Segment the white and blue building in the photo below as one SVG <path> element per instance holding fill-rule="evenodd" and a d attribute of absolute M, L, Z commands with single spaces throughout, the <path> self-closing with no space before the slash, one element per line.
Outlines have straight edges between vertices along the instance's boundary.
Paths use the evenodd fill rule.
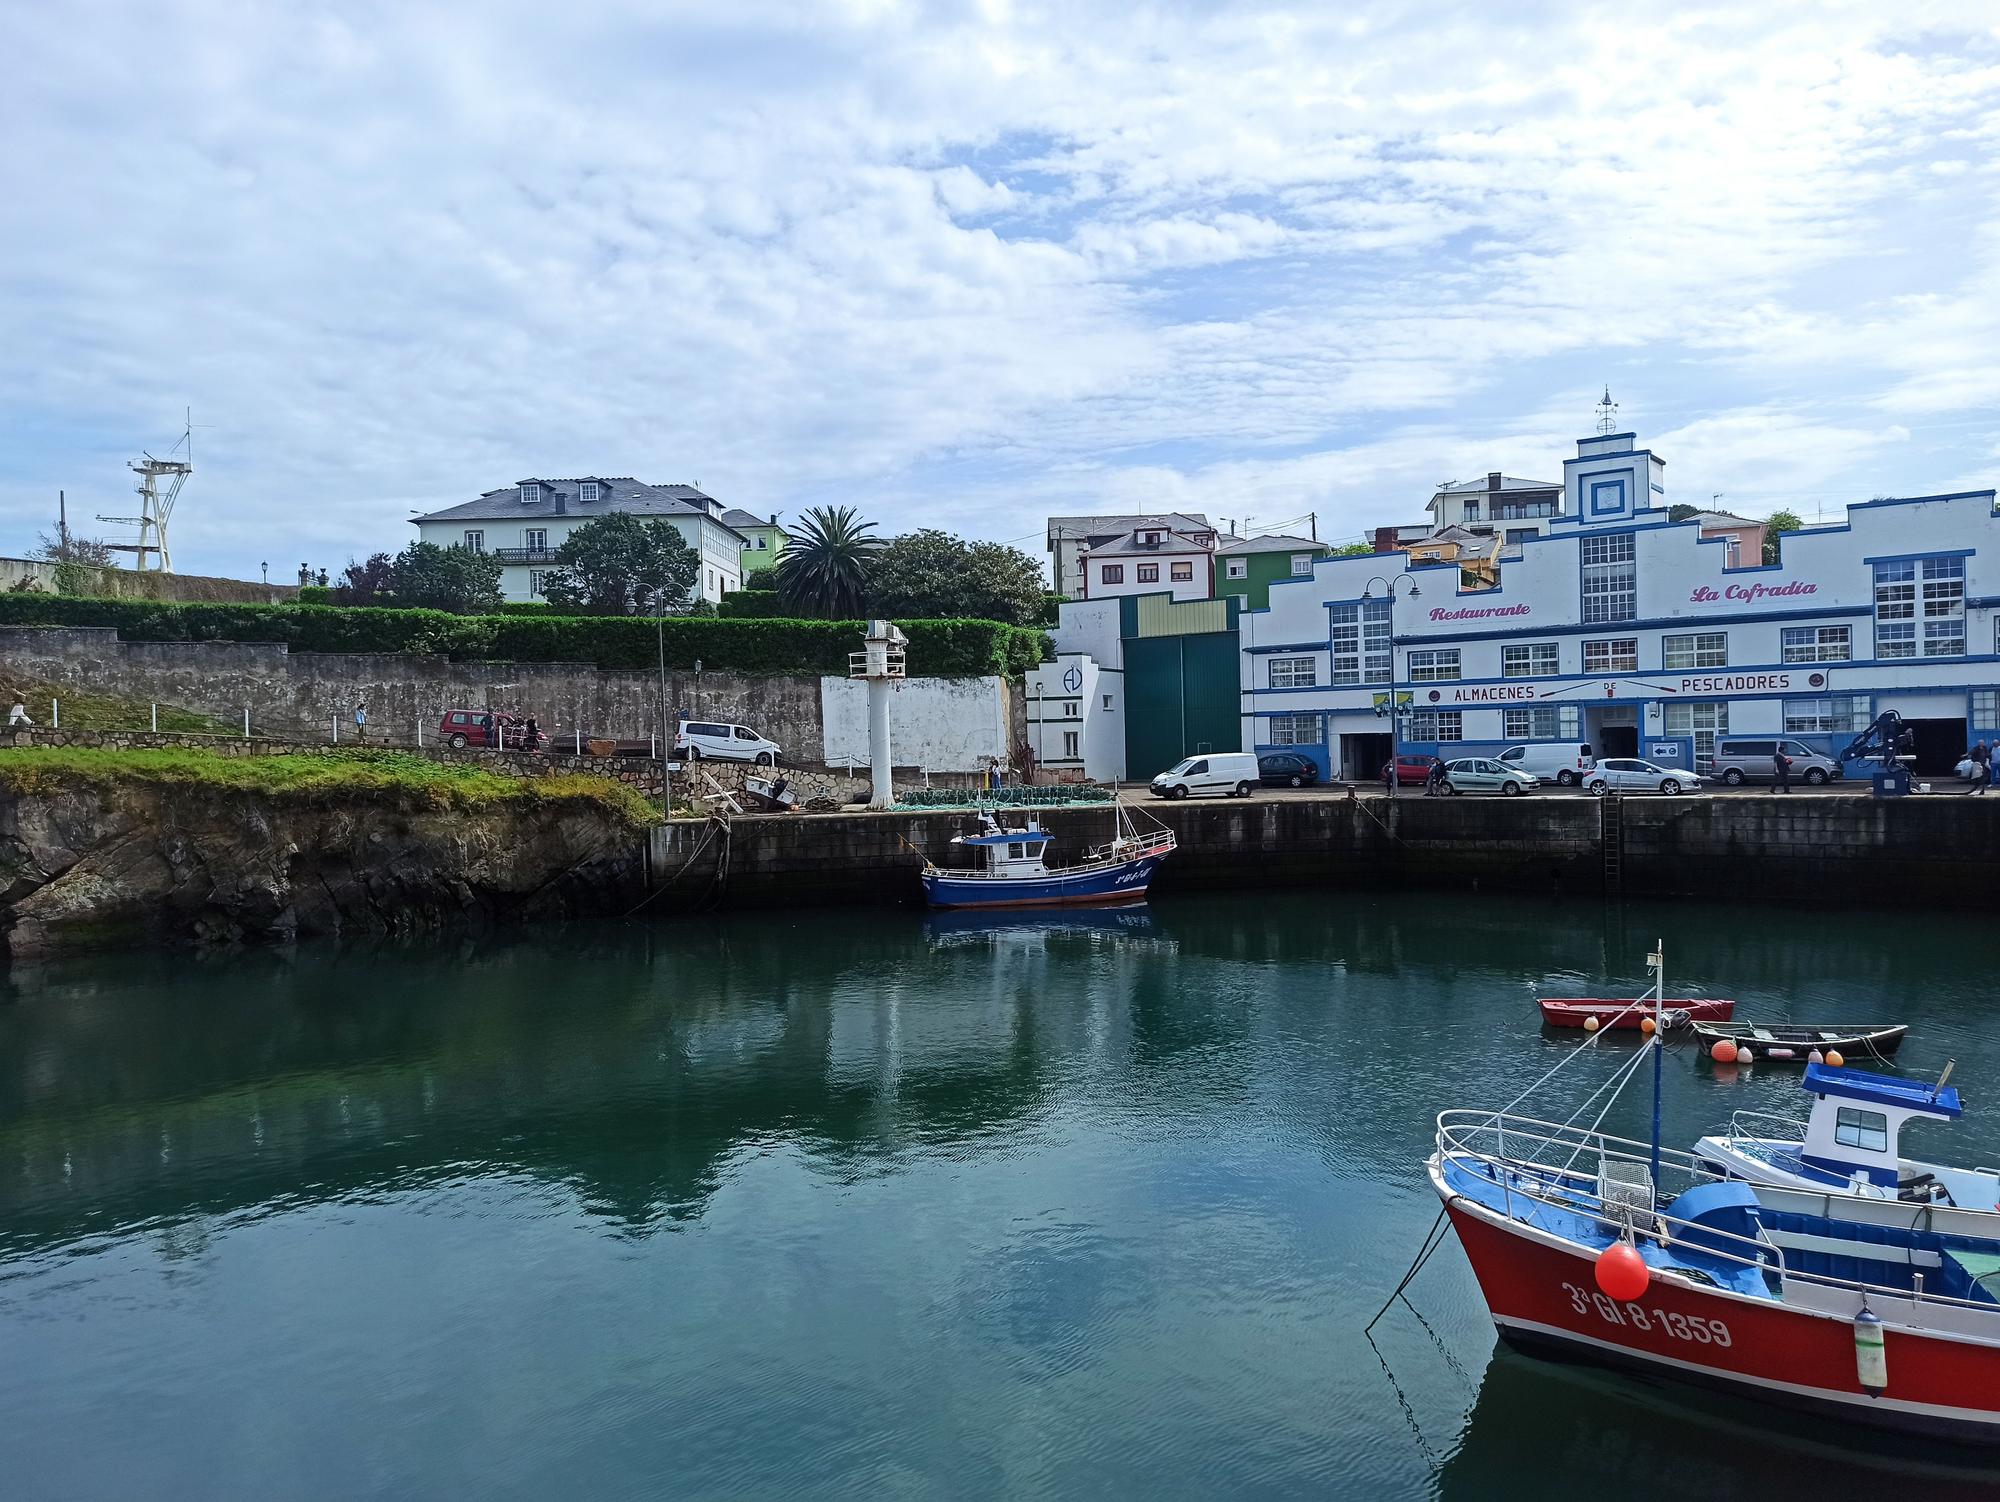
<path fill-rule="evenodd" d="M 2000 523 L 1993 490 L 1874 500 L 1849 506 L 1846 521 L 1783 536 L 1780 563 L 1767 566 L 1701 531 L 1700 520 L 1669 521 L 1662 459 L 1622 432 L 1584 438 L 1565 465 L 1564 504 L 1539 535 L 1520 537 L 1494 588 L 1463 589 L 1456 565 L 1416 565 L 1403 552 L 1316 561 L 1310 576 L 1273 583 L 1268 607 L 1240 616 L 1243 746 L 1312 754 L 1328 777 L 1374 778 L 1391 752 L 1391 722 L 1377 708 L 1400 703 L 1403 749 L 1452 757 L 1539 741 L 1587 741 L 1598 756 L 1634 755 L 1704 771 L 1719 736 L 1784 734 L 1836 751 L 1886 709 L 1896 709 L 1916 731 L 1919 774 L 1947 770 L 1973 740 L 1999 738 Z"/>

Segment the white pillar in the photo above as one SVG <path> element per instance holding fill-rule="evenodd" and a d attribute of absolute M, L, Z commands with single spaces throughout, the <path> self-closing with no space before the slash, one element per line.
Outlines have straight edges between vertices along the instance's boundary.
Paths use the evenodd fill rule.
<path fill-rule="evenodd" d="M 884 810 L 892 808 L 894 802 L 891 774 L 892 760 L 890 726 L 890 701 L 893 688 L 892 680 L 882 677 L 872 677 L 867 680 L 868 692 L 870 754 L 872 777 L 872 794 L 871 809 Z"/>

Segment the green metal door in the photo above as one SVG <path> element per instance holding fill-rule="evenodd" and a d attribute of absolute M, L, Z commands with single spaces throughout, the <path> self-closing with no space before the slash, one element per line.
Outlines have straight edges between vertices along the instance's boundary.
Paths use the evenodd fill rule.
<path fill-rule="evenodd" d="M 1241 750 L 1240 662 L 1236 632 L 1184 636 L 1179 639 L 1182 645 L 1181 686 L 1184 733 L 1181 755 Z"/>
<path fill-rule="evenodd" d="M 1126 766 L 1129 779 L 1146 780 L 1191 754 L 1241 750 L 1240 688 L 1237 634 L 1233 632 L 1128 638 L 1123 642 L 1126 692 Z"/>

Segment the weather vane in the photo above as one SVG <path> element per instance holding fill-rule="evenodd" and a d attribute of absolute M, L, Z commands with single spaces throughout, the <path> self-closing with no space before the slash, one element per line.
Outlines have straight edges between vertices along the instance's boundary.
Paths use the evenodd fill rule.
<path fill-rule="evenodd" d="M 1596 408 L 1597 416 L 1597 431 L 1601 434 L 1608 434 L 1613 431 L 1616 422 L 1617 404 L 1612 400 L 1607 383 L 1601 404 Z"/>

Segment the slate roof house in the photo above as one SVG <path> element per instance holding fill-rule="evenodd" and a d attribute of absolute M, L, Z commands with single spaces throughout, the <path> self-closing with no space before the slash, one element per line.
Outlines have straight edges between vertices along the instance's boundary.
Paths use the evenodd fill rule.
<path fill-rule="evenodd" d="M 778 523 L 776 513 L 766 520 L 739 508 L 732 508 L 722 513 L 722 520 L 745 538 L 740 558 L 740 579 L 744 588 L 770 587 L 771 580 L 753 583 L 752 576 L 775 566 L 778 556 L 789 542 L 789 532 Z"/>
<path fill-rule="evenodd" d="M 591 477 L 550 480 L 526 479 L 464 503 L 411 519 L 423 541 L 497 554 L 503 564 L 501 590 L 508 601 L 541 600 L 543 576 L 553 563 L 553 554 L 577 525 L 615 512 L 668 520 L 703 560 L 693 592 L 696 598 L 713 602 L 741 587 L 743 550 L 750 540 L 728 522 L 723 504 L 689 484 L 650 485 L 628 477 Z"/>
<path fill-rule="evenodd" d="M 1159 513 L 1152 514 L 1049 517 L 1047 525 L 1047 547 L 1051 556 L 1052 578 L 1055 593 L 1078 599 L 1086 594 L 1081 560 L 1084 554 L 1104 547 L 1142 528 L 1176 531 L 1194 538 L 1205 536 L 1211 549 L 1215 541 L 1214 529 L 1203 513 Z"/>

